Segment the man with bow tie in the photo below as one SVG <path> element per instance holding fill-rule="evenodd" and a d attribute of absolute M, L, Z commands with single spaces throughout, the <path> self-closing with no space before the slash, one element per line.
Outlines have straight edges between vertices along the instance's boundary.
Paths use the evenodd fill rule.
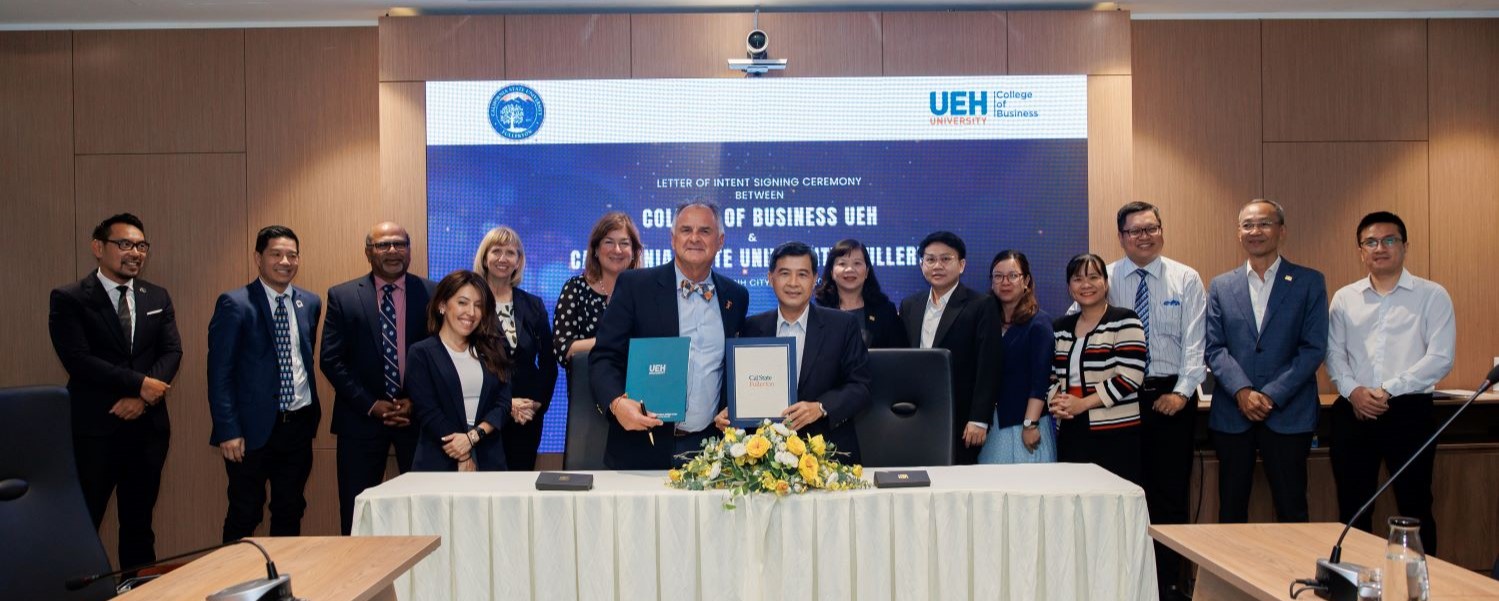
<path fill-rule="evenodd" d="M 673 261 L 657 267 L 622 272 L 598 327 L 595 346 L 590 355 L 590 376 L 594 400 L 609 419 L 605 464 L 612 469 L 665 469 L 673 466 L 676 454 L 699 450 L 701 441 L 717 432 L 712 418 L 725 404 L 725 340 L 738 336 L 747 314 L 748 292 L 744 287 L 712 270 L 713 261 L 725 241 L 718 206 L 707 199 L 696 199 L 677 207 L 672 228 Z M 664 424 L 639 401 L 624 395 L 630 338 L 689 337 L 687 408 L 682 422 Z"/>

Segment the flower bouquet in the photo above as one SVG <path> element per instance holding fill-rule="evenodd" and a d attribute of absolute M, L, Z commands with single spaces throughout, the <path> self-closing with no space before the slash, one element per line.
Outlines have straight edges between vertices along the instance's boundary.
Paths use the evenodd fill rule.
<path fill-rule="evenodd" d="M 846 490 L 867 488 L 871 485 L 862 478 L 862 466 L 842 464 L 837 458 L 841 453 L 821 435 L 802 437 L 782 424 L 766 420 L 752 433 L 736 428 L 726 429 L 722 437 L 704 440 L 701 450 L 683 468 L 669 471 L 668 486 L 688 490 L 728 489 L 733 494 L 724 506 L 733 510 L 735 498 L 754 492 L 769 492 L 779 496 L 804 493 L 810 490 Z"/>

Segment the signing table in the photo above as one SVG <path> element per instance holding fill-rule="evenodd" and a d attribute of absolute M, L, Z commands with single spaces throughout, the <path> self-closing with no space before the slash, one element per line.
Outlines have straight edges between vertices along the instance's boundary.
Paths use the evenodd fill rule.
<path fill-rule="evenodd" d="M 536 491 L 536 473 L 407 473 L 359 495 L 353 525 L 355 535 L 441 535 L 442 546 L 395 583 L 399 599 L 725 599 L 913 600 L 920 599 L 1155 599 L 1156 580 L 1143 490 L 1091 464 L 929 467 L 932 487 L 816 493 L 779 498 L 761 493 L 739 499 L 735 509 L 724 509 L 728 493 L 667 489 L 664 472 L 595 472 L 595 490 L 580 493 Z"/>

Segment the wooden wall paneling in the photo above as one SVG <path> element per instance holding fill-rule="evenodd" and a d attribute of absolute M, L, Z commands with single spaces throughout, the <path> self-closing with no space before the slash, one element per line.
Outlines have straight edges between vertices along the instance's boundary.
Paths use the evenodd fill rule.
<path fill-rule="evenodd" d="M 1261 166 L 1259 24 L 1253 21 L 1138 21 L 1133 24 L 1133 93 L 1135 198 L 1161 206 L 1167 233 L 1166 253 L 1196 268 L 1206 281 L 1244 260 L 1236 240 L 1235 219 L 1242 204 L 1261 194 Z M 1097 218 L 1108 225 L 1106 256 L 1121 257 L 1114 219 L 1115 205 Z"/>
<path fill-rule="evenodd" d="M 261 227 L 273 224 L 286 225 L 298 233 L 302 260 L 296 284 L 323 297 L 329 287 L 370 271 L 363 253 L 363 241 L 371 226 L 379 220 L 379 99 L 377 37 L 375 28 L 251 29 L 247 34 L 247 86 L 250 109 L 247 113 L 247 191 L 249 215 L 246 231 L 251 240 Z M 325 416 L 330 415 L 333 394 L 319 374 L 319 392 Z M 322 449 L 334 445 L 325 420 L 315 445 Z"/>
<path fill-rule="evenodd" d="M 413 238 L 411 271 L 428 276 L 427 250 L 425 84 L 421 82 L 380 83 L 379 97 L 380 127 L 380 200 L 376 213 L 378 220 L 392 220 L 404 225 Z"/>
<path fill-rule="evenodd" d="M 75 139 L 77 154 L 203 152 L 241 152 L 245 147 L 244 31 L 236 29 L 110 30 L 74 32 Z"/>
<path fill-rule="evenodd" d="M 1448 382 L 1463 389 L 1474 386 L 1492 366 L 1492 357 L 1499 356 L 1499 316 L 1491 309 L 1499 291 L 1492 277 L 1475 276 L 1474 266 L 1499 263 L 1499 246 L 1492 244 L 1494 223 L 1499 223 L 1499 113 L 1499 19 L 1430 21 L 1430 181 L 1431 243 L 1431 278 L 1445 286 L 1453 298 L 1458 326 L 1457 361 Z"/>
<path fill-rule="evenodd" d="M 1089 244 L 1093 252 L 1104 250 L 1120 254 L 1115 217 L 1117 208 L 1134 199 L 1133 145 L 1131 76 L 1126 75 L 1088 76 L 1088 146 Z"/>
<path fill-rule="evenodd" d="M 1369 212 L 1384 210 L 1395 212 L 1406 224 L 1411 242 L 1405 265 L 1413 274 L 1429 278 L 1432 240 L 1428 206 L 1427 142 L 1349 142 L 1341 143 L 1265 143 L 1264 195 L 1281 203 L 1287 212 L 1287 236 L 1281 251 L 1292 261 L 1318 269 L 1325 275 L 1330 295 L 1345 285 L 1367 275 L 1359 260 L 1355 229 L 1360 219 Z"/>
<path fill-rule="evenodd" d="M 1427 28 L 1424 20 L 1349 19 L 1345 20 L 1268 20 L 1263 22 L 1264 92 L 1265 141 L 1362 141 L 1427 139 Z"/>
<path fill-rule="evenodd" d="M 882 46 L 883 74 L 887 76 L 914 76 L 1001 75 L 1007 72 L 1007 36 L 1006 13 L 997 11 L 966 11 L 932 12 L 901 11 L 882 13 L 881 17 L 884 42 Z"/>
<path fill-rule="evenodd" d="M 0 296 L 0 313 L 13 317 L 6 320 L 6 339 L 30 343 L 10 343 L 0 353 L 0 386 L 39 385 L 63 385 L 67 378 L 48 341 L 47 317 L 50 289 L 80 278 L 83 271 L 75 269 L 76 257 L 86 243 L 74 237 L 72 116 L 72 68 L 71 36 L 70 32 L 0 32 L 0 135 L 0 206 L 6 207 L 6 235 L 0 238 L 0 254 L 21 260 L 13 261 L 12 293 Z"/>
<path fill-rule="evenodd" d="M 152 246 L 141 278 L 166 289 L 172 298 L 185 355 L 166 401 L 171 414 L 173 439 L 166 462 L 156 512 L 157 553 L 162 556 L 218 542 L 227 501 L 224 492 L 226 478 L 220 453 L 208 444 L 211 426 L 206 387 L 207 327 L 219 293 L 248 283 L 254 273 L 248 262 L 250 246 L 246 236 L 245 156 L 230 154 L 119 155 L 85 156 L 77 158 L 77 224 L 68 235 L 68 240 L 87 240 L 95 223 L 112 214 L 127 211 L 140 215 Z M 115 518 L 111 514 L 101 535 L 111 556 L 115 551 Z M 79 274 L 95 265 L 90 251 L 80 250 L 74 272 Z"/>
<path fill-rule="evenodd" d="M 378 29 L 379 81 L 478 80 L 496 80 L 505 78 L 505 17 L 500 15 L 439 15 L 415 17 L 386 17 L 380 19 Z"/>
<path fill-rule="evenodd" d="M 713 13 L 679 14 L 649 13 L 631 15 L 631 70 L 633 78 L 743 77 L 742 73 L 727 69 L 726 59 L 745 57 L 744 37 L 753 27 L 753 16 L 748 13 Z M 777 33 L 767 32 L 770 36 L 770 54 L 784 58 Z"/>
<path fill-rule="evenodd" d="M 769 37 L 768 55 L 772 58 L 786 58 L 790 60 L 787 71 L 772 72 L 771 76 L 800 77 L 839 77 L 878 76 L 882 74 L 882 43 L 881 14 L 876 12 L 830 12 L 826 13 L 770 13 L 760 15 L 760 27 Z M 734 38 L 742 42 L 748 29 Z M 726 56 L 722 58 L 742 56 L 742 49 L 740 54 Z"/>
<path fill-rule="evenodd" d="M 505 18 L 505 74 L 511 80 L 540 79 L 626 79 L 630 77 L 630 16 L 626 14 L 568 14 L 564 15 L 515 15 Z"/>
<path fill-rule="evenodd" d="M 1007 14 L 1009 74 L 1063 74 L 1126 75 L 1131 73 L 1131 20 L 1127 11 L 1014 11 Z"/>

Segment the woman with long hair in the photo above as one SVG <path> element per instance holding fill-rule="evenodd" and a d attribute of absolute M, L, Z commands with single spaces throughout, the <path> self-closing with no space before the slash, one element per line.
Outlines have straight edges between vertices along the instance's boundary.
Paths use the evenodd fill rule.
<path fill-rule="evenodd" d="M 554 317 L 554 352 L 563 366 L 567 366 L 576 353 L 589 351 L 594 347 L 597 324 L 613 291 L 617 276 L 624 271 L 638 267 L 643 249 L 637 229 L 629 216 L 622 212 L 609 212 L 599 219 L 590 233 L 584 272 L 566 281 L 559 294 Z"/>
<path fill-rule="evenodd" d="M 482 275 L 461 269 L 441 279 L 428 306 L 428 329 L 433 335 L 410 346 L 405 382 L 419 429 L 412 469 L 419 471 L 495 471 L 508 469 L 501 431 L 510 414 L 509 360 L 500 341 L 493 297 Z"/>
<path fill-rule="evenodd" d="M 511 360 L 510 387 L 512 392 L 511 421 L 506 424 L 503 434 L 510 470 L 533 471 L 542 433 L 543 417 L 551 402 L 558 374 L 558 365 L 553 350 L 550 323 L 543 300 L 519 288 L 525 267 L 525 252 L 518 234 L 510 227 L 500 226 L 489 231 L 479 245 L 474 258 L 474 271 L 482 274 L 495 301 L 494 311 L 498 321 L 501 342 Z"/>
<path fill-rule="evenodd" d="M 998 302 L 1001 319 L 995 326 L 1000 330 L 992 335 L 1001 340 L 1003 359 L 1000 377 L 1000 389 L 993 420 L 977 461 L 998 464 L 1056 462 L 1056 450 L 1053 423 L 1046 410 L 1055 345 L 1051 317 L 1038 307 L 1028 258 L 1019 251 L 1005 250 L 995 255 L 990 265 L 992 302 Z"/>
<path fill-rule="evenodd" d="M 856 239 L 844 239 L 836 243 L 829 253 L 815 295 L 818 304 L 825 307 L 837 309 L 854 314 L 861 324 L 865 343 L 870 348 L 904 348 L 908 346 L 906 334 L 897 314 L 895 305 L 882 290 L 869 259 L 867 249 Z"/>
<path fill-rule="evenodd" d="M 1060 318 L 1054 323 L 1053 393 L 1049 401 L 1050 412 L 1061 424 L 1058 435 L 1058 459 L 1063 462 L 1094 463 L 1137 484 L 1142 484 L 1142 446 L 1138 392 L 1144 380 L 1147 350 L 1143 325 L 1133 310 L 1108 305 L 1108 281 L 1106 264 L 1095 254 L 1081 254 L 1070 260 L 1066 269 L 1070 294 L 1081 310 L 1077 313 Z"/>

